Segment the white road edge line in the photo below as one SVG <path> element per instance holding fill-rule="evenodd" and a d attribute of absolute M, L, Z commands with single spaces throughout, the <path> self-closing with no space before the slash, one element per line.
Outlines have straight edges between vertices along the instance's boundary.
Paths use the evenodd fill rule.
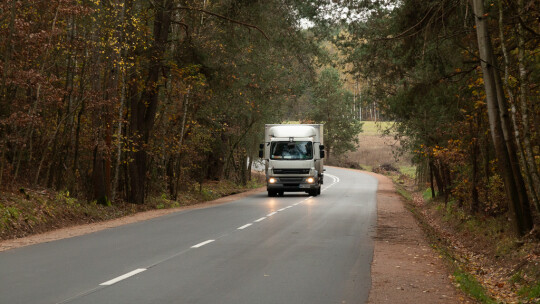
<path fill-rule="evenodd" d="M 148 269 L 146 269 L 140 268 L 142 269 L 137 269 L 113 279 L 103 283 L 99 284 L 101 286 L 109 286 L 114 284 L 118 282 L 126 279 L 139 273 L 146 271 Z"/>
<path fill-rule="evenodd" d="M 208 240 L 203 242 L 202 242 L 193 246 L 190 247 L 192 248 L 199 248 L 210 243 L 214 242 L 216 240 Z"/>
<path fill-rule="evenodd" d="M 285 209 L 288 209 L 294 207 L 292 206 L 289 206 L 285 207 Z"/>
<path fill-rule="evenodd" d="M 274 215 L 278 212 L 273 212 L 269 214 L 266 216 L 269 217 Z"/>
<path fill-rule="evenodd" d="M 281 209 L 276 210 L 279 212 L 286 210 L 285 209 L 285 208 L 281 208 Z"/>
<path fill-rule="evenodd" d="M 258 219 L 253 222 L 259 222 L 264 220 L 265 218 L 266 220 L 266 217 L 262 217 Z"/>
<path fill-rule="evenodd" d="M 247 224 L 237 228 L 238 230 L 242 230 L 252 225 L 250 222 L 249 224 Z"/>

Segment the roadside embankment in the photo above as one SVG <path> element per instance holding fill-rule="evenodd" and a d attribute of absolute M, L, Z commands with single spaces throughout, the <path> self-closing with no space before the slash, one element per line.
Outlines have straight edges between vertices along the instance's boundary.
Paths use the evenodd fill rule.
<path fill-rule="evenodd" d="M 377 228 L 374 243 L 374 257 L 371 270 L 372 276 L 372 283 L 368 303 L 374 304 L 387 303 L 474 303 L 454 286 L 449 277 L 448 270 L 439 254 L 431 247 L 413 216 L 406 208 L 402 196 L 398 194 L 391 179 L 383 175 L 362 171 L 378 179 L 377 204 Z"/>
<path fill-rule="evenodd" d="M 162 198 L 157 198 L 144 205 L 136 205 L 124 203 L 110 206 L 103 206 L 92 203 L 83 203 L 69 196 L 69 193 L 58 193 L 54 194 L 47 191 L 26 191 L 25 196 L 14 193 L 8 195 L 4 194 L 0 200 L 1 227 L 0 232 L 0 251 L 87 234 L 105 229 L 158 217 L 166 214 L 194 208 L 202 208 L 231 201 L 265 190 L 265 188 L 248 188 L 231 185 L 214 185 L 206 185 L 203 191 L 195 193 L 187 193 L 178 201 L 172 201 Z"/>

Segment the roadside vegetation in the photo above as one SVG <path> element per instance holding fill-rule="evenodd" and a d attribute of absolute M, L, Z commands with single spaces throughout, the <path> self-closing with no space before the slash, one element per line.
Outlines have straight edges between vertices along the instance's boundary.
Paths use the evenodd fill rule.
<path fill-rule="evenodd" d="M 539 288 L 540 276 L 540 270 L 537 253 L 540 249 L 540 243 L 534 238 L 520 238 L 516 236 L 506 216 L 492 217 L 481 217 L 469 214 L 456 206 L 457 202 L 453 200 L 446 202 L 440 197 L 432 198 L 431 190 L 426 183 L 419 183 L 402 173 L 385 172 L 394 179 L 398 191 L 405 199 L 410 210 L 420 223 L 433 247 L 446 260 L 451 279 L 458 288 L 480 303 L 537 303 L 540 298 Z"/>
<path fill-rule="evenodd" d="M 354 148 L 353 140 L 360 127 L 352 115 L 352 93 L 344 89 L 340 74 L 330 66 L 330 59 L 319 38 L 312 32 L 301 27 L 300 19 L 313 15 L 313 6 L 302 1 L 186 1 L 64 1 L 54 2 L 9 0 L 0 2 L 0 136 L 0 191 L 14 193 L 21 188 L 70 193 L 70 197 L 106 206 L 126 203 L 145 205 L 155 196 L 178 201 L 196 185 L 216 181 L 246 185 L 250 179 L 251 164 L 256 159 L 265 124 L 293 120 L 304 122 L 324 123 L 329 153 L 337 153 Z"/>
<path fill-rule="evenodd" d="M 191 189 L 185 190 L 180 198 L 176 200 L 171 200 L 165 195 L 152 197 L 143 205 L 120 202 L 107 205 L 99 204 L 95 201 L 90 202 L 76 197 L 67 191 L 55 191 L 48 189 L 29 189 L 21 188 L 17 191 L 13 192 L 4 191 L 0 199 L 0 240 L 17 238 L 75 225 L 85 224 L 114 219 L 140 212 L 159 209 L 167 209 L 190 206 L 233 194 L 235 194 L 263 186 L 264 177 L 254 173 L 253 179 L 244 185 L 236 184 L 230 181 L 216 182 L 206 182 L 202 184 L 193 184 Z"/>
<path fill-rule="evenodd" d="M 461 269 L 455 276 L 457 283 L 476 294 L 481 289 L 474 287 L 473 279 L 478 280 L 486 294 L 498 302 L 520 302 L 535 303 L 540 301 L 538 292 L 540 253 L 540 206 L 539 202 L 540 184 L 540 116 L 539 65 L 538 4 L 533 1 L 453 1 L 402 1 L 393 5 L 377 1 L 348 6 L 347 10 L 364 12 L 360 22 L 352 22 L 355 13 L 344 14 L 341 30 L 335 31 L 333 40 L 341 54 L 341 61 L 348 66 L 357 96 L 381 109 L 382 119 L 395 122 L 386 130 L 401 146 L 403 152 L 410 153 L 415 168 L 415 185 L 408 194 L 418 212 L 437 231 L 437 239 L 444 240 Z M 366 150 L 355 162 L 373 170 Z M 398 185 L 407 185 L 406 177 L 402 174 L 396 181 Z M 395 165 L 383 171 L 396 172 L 400 165 Z M 374 149 L 375 141 L 369 140 L 367 149 Z M 402 168 L 411 177 L 412 170 Z M 327 21 L 329 27 L 336 21 Z"/>
<path fill-rule="evenodd" d="M 420 223 L 432 245 L 446 261 L 451 278 L 455 286 L 480 303 L 536 303 L 540 298 L 539 288 L 540 274 L 538 255 L 540 245 L 535 237 L 520 238 L 516 236 L 507 215 L 494 216 L 477 215 L 467 212 L 454 197 L 445 203 L 444 197 L 432 194 L 429 182 L 417 179 L 417 169 L 415 164 L 411 164 L 414 154 L 401 154 L 400 158 L 389 158 L 388 155 L 395 155 L 401 146 L 392 144 L 393 136 L 383 131 L 394 123 L 386 122 L 364 122 L 363 128 L 364 132 L 359 135 L 359 142 L 369 143 L 369 145 L 359 145 L 358 150 L 345 154 L 338 165 L 377 172 L 390 176 L 394 181 L 397 190 L 405 199 L 408 207 Z"/>

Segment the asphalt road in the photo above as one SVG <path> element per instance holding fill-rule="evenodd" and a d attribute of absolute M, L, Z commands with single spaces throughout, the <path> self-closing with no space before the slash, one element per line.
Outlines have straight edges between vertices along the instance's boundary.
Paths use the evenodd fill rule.
<path fill-rule="evenodd" d="M 268 198 L 265 192 L 222 205 L 180 212 L 150 220 L 73 238 L 16 249 L 0 253 L 0 303 L 235 303 L 366 303 L 371 283 L 370 271 L 373 249 L 372 239 L 376 222 L 376 194 L 377 182 L 373 177 L 350 170 L 328 168 L 321 196 L 309 198 L 306 194 L 286 193 L 284 197 Z"/>

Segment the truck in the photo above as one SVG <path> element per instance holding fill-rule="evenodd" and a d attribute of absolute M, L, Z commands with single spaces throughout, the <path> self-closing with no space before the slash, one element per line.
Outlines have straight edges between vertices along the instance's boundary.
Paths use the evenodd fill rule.
<path fill-rule="evenodd" d="M 320 194 L 324 178 L 324 167 L 323 161 L 325 154 L 323 140 L 323 124 L 265 124 L 264 143 L 260 144 L 259 158 L 264 159 L 268 197 L 273 197 L 278 195 L 283 196 L 285 192 L 305 192 L 312 196 L 316 196 Z"/>

